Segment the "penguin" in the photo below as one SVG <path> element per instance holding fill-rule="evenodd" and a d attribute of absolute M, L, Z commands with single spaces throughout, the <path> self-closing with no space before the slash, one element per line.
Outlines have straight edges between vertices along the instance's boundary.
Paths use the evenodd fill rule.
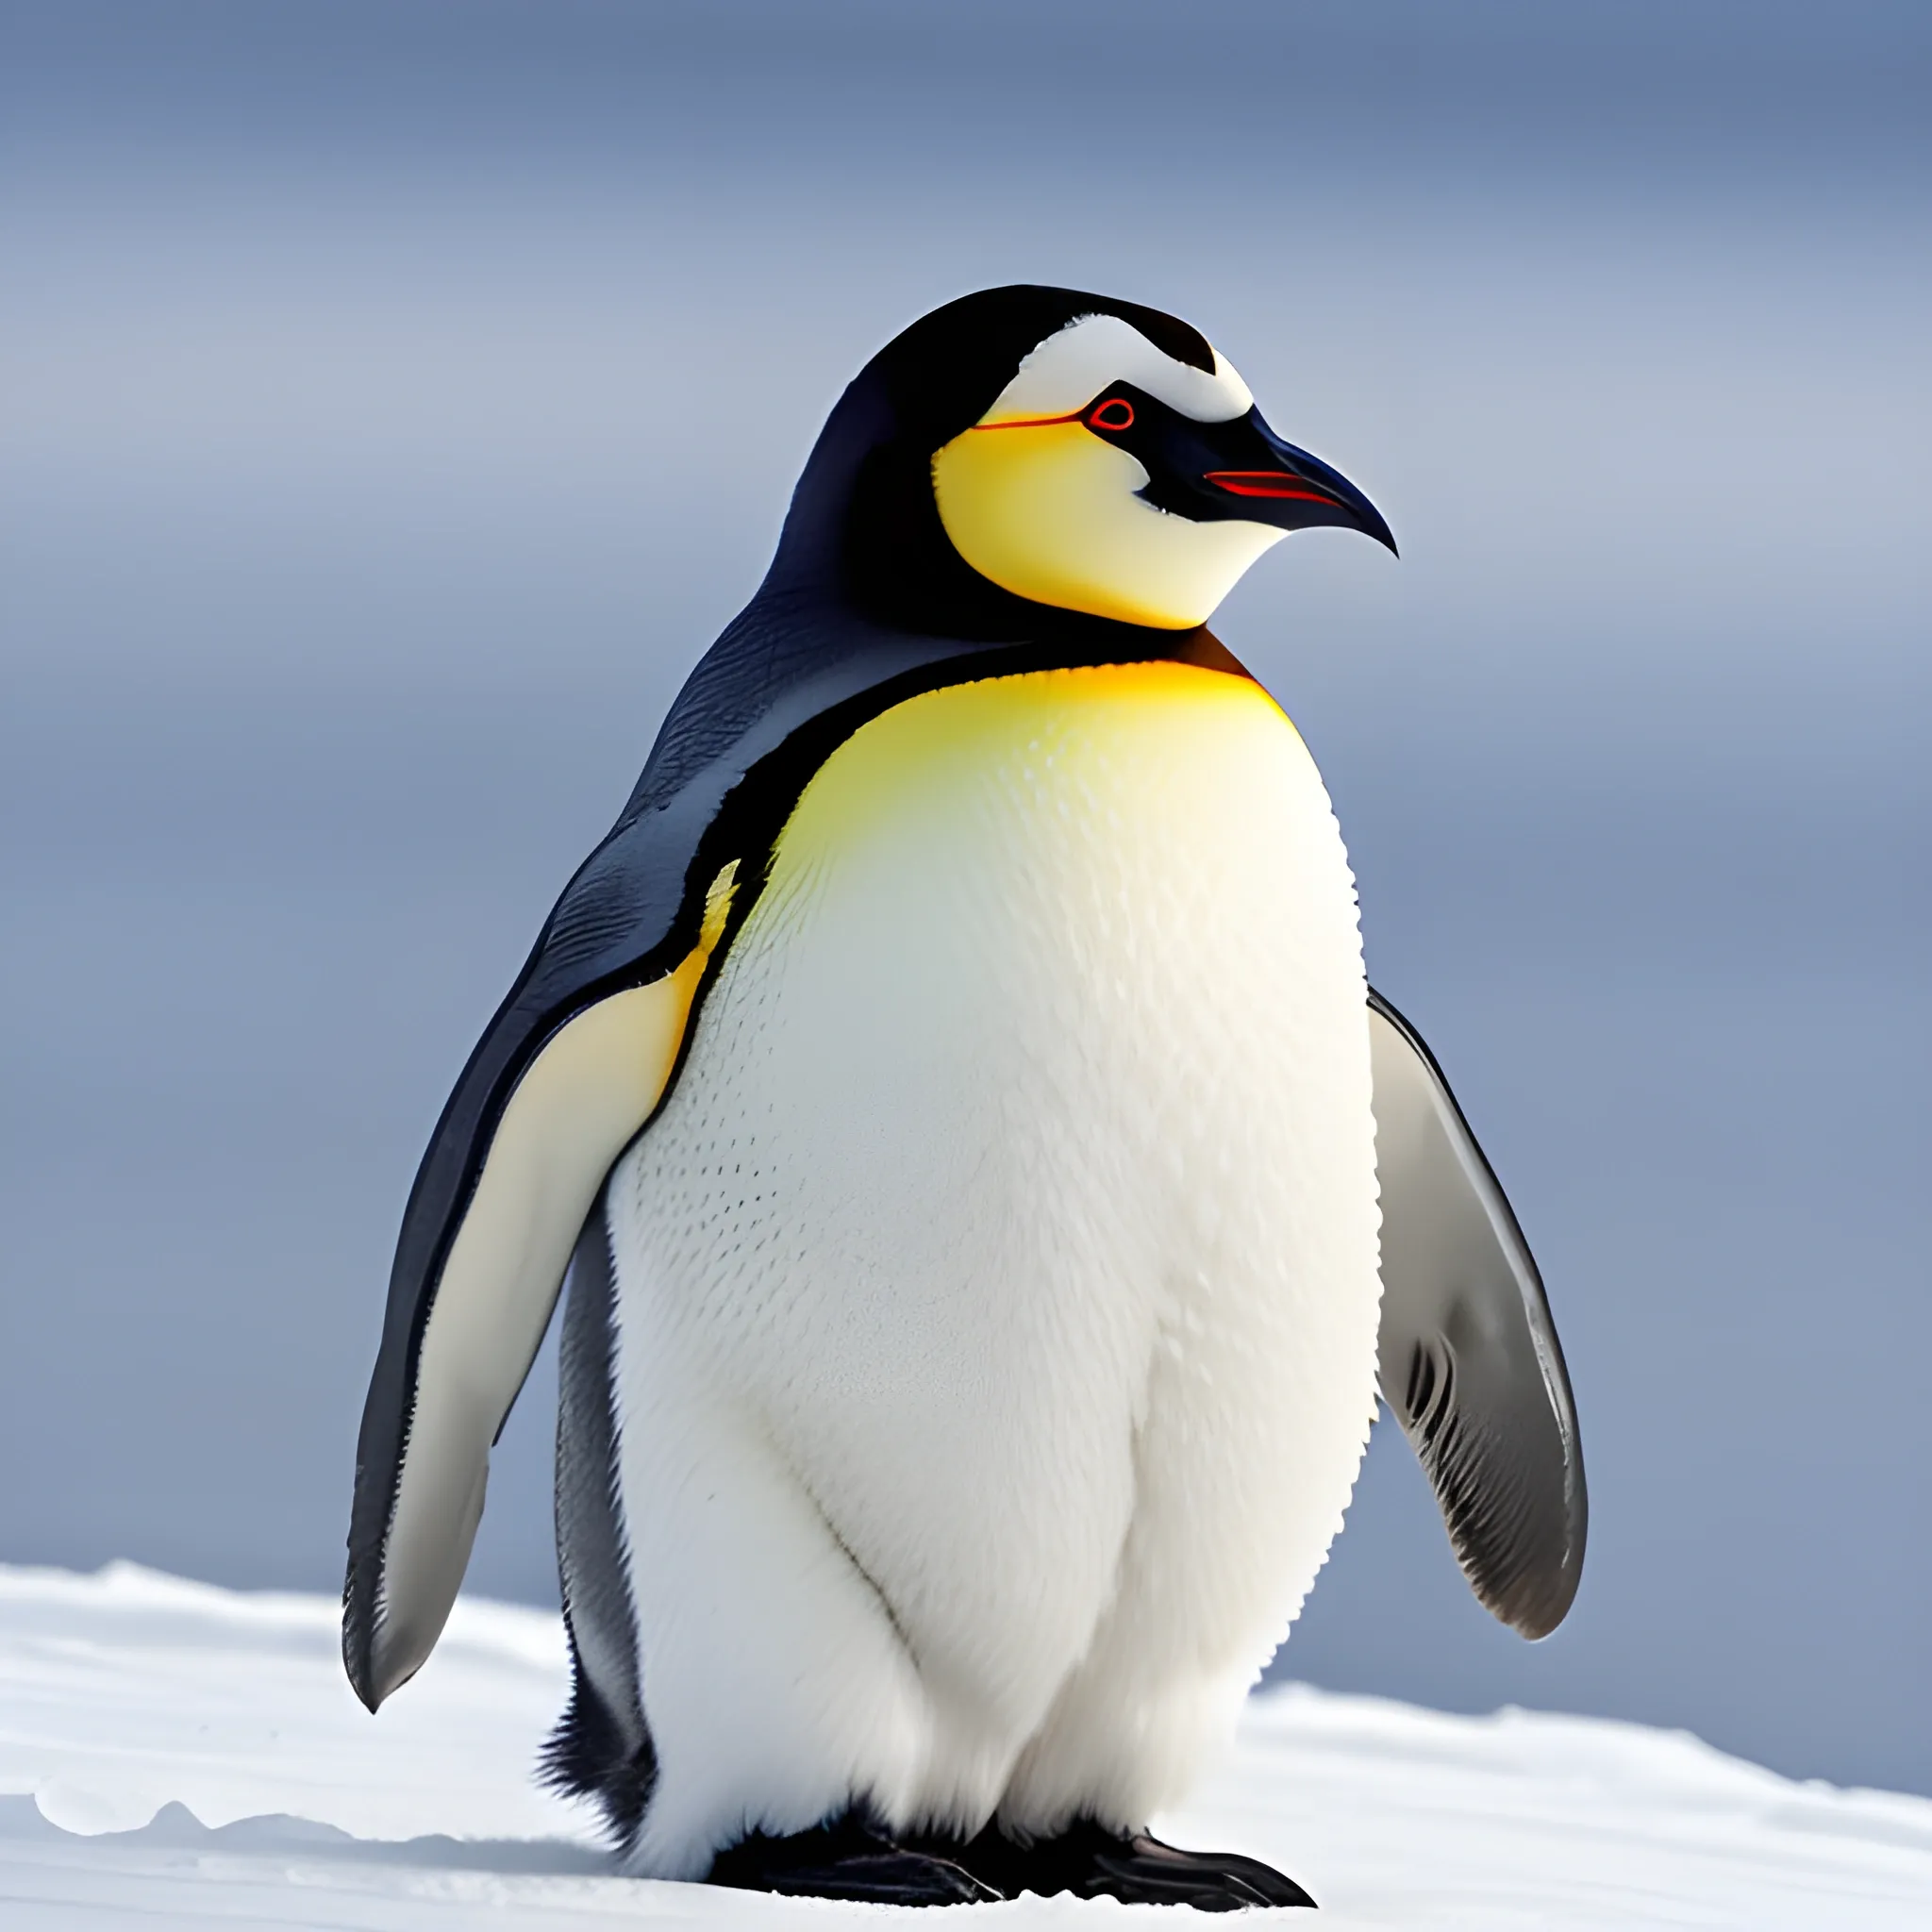
<path fill-rule="evenodd" d="M 1335 525 L 1396 548 L 1383 516 L 1341 473 L 1273 431 L 1235 370 L 1193 326 L 1146 306 L 1058 288 L 1013 285 L 962 297 L 918 320 L 874 356 L 833 408 L 798 481 L 768 575 L 682 687 L 616 824 L 571 879 L 450 1095 L 407 1201 L 358 1444 L 342 1626 L 347 1675 L 372 1711 L 423 1666 L 455 1601 L 483 1507 L 489 1456 L 568 1281 L 557 1457 L 557 1540 L 574 1690 L 543 1764 L 554 1784 L 601 1806 L 627 1873 L 806 1895 L 933 1906 L 1055 1891 L 1214 1908 L 1313 1903 L 1293 1880 L 1244 1856 L 1180 1851 L 1147 1831 L 1224 1740 L 1340 1531 L 1380 1394 L 1414 1443 L 1468 1582 L 1495 1615 L 1532 1639 L 1557 1627 L 1578 1587 L 1588 1510 L 1574 1406 L 1543 1286 L 1511 1208 L 1425 1043 L 1365 981 L 1354 881 L 1323 780 L 1289 717 L 1207 625 L 1229 588 L 1290 531 Z"/>

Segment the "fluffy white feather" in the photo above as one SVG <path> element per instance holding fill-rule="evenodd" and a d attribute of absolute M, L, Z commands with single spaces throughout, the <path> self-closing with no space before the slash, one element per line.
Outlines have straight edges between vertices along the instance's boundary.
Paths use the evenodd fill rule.
<path fill-rule="evenodd" d="M 749 1825 L 795 1831 L 858 1795 L 895 1821 L 1047 1831 L 1078 1811 L 1131 1825 L 1180 1795 L 1295 1613 L 1340 1524 L 1373 1414 L 1378 1280 L 1368 1037 L 1352 880 L 1324 788 L 1295 732 L 1259 688 L 1221 674 L 1172 665 L 1038 674 L 919 696 L 862 729 L 814 779 L 781 842 L 770 883 L 720 972 L 673 1098 L 612 1180 L 622 1475 L 647 1710 L 661 1766 L 636 1867 L 687 1876 Z"/>

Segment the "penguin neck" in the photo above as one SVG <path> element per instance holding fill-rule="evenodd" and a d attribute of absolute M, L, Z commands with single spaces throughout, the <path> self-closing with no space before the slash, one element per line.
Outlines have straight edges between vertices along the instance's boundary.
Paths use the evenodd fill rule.
<path fill-rule="evenodd" d="M 895 419 L 880 385 L 869 379 L 869 371 L 848 386 L 821 431 L 792 493 L 774 556 L 757 597 L 785 599 L 804 597 L 845 602 L 840 563 L 857 480 L 868 455 L 892 441 Z"/>
<path fill-rule="evenodd" d="M 1041 670 L 1171 660 L 1245 676 L 1246 672 L 1204 625 L 1183 631 L 1141 626 L 1022 600 L 971 571 L 944 538 L 932 494 L 926 440 L 906 436 L 883 389 L 870 370 L 847 390 L 821 435 L 797 486 L 774 558 L 758 591 L 699 661 L 661 729 L 618 825 L 670 799 L 709 768 L 730 784 L 797 732 L 815 738 L 843 730 L 900 698 L 941 686 Z"/>
<path fill-rule="evenodd" d="M 1141 661 L 1186 653 L 1195 633 L 1143 626 L 1025 600 L 985 578 L 960 558 L 944 532 L 932 489 L 931 424 L 907 425 L 877 371 L 869 368 L 848 387 L 829 417 L 796 486 L 772 565 L 744 617 L 813 626 L 827 623 L 926 638 L 951 645 L 1024 646 L 1067 662 Z"/>

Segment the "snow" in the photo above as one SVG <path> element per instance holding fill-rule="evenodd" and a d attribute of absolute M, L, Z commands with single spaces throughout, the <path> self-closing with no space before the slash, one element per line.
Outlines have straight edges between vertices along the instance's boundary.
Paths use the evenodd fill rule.
<path fill-rule="evenodd" d="M 625 1879 L 613 1874 L 587 1814 L 533 1786 L 533 1755 L 561 1703 L 566 1665 L 558 1620 L 528 1608 L 463 1600 L 431 1665 L 374 1721 L 352 1699 L 337 1659 L 337 1605 L 324 1597 L 234 1593 L 122 1564 L 92 1576 L 0 1567 L 0 1916 L 11 1932 L 201 1924 L 227 1928 L 578 1928 L 601 1923 L 833 1928 L 869 1910 Z M 1292 1687 L 1253 1700 L 1233 1755 L 1189 1809 L 1161 1824 L 1175 1841 L 1256 1853 L 1294 1874 L 1323 1901 L 1324 1927 L 1751 1927 L 1753 1932 L 1932 1927 L 1932 1800 L 1791 1782 L 1674 1732 L 1512 1710 L 1476 1720 Z M 1124 1907 L 1031 1899 L 971 1911 L 992 1931 L 1117 1922 Z"/>

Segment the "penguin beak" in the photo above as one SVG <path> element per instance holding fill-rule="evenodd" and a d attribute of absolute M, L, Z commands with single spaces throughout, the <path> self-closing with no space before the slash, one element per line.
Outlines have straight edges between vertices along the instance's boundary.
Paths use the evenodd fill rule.
<path fill-rule="evenodd" d="M 1216 506 L 1217 516 L 1257 522 L 1286 530 L 1321 526 L 1354 528 L 1400 555 L 1388 524 L 1363 492 L 1333 467 L 1276 436 L 1256 409 L 1245 416 L 1208 430 L 1203 441 L 1212 439 L 1214 466 L 1201 471 L 1199 489 Z"/>

